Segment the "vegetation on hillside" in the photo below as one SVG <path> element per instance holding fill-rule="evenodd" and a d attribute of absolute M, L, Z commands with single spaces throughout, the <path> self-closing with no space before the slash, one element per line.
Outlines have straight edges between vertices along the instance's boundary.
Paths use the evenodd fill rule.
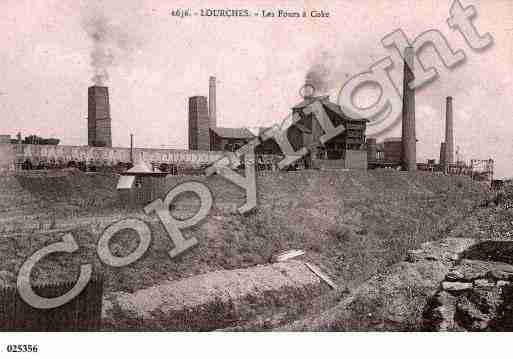
<path fill-rule="evenodd" d="M 31 179 L 29 184 L 20 180 L 19 184 L 27 197 L 26 208 L 42 202 L 55 214 L 57 223 L 68 214 L 59 212 L 58 208 L 80 207 L 80 201 L 95 201 L 90 210 L 85 205 L 82 213 L 98 212 L 96 220 L 71 231 L 80 246 L 79 251 L 70 255 L 57 253 L 44 258 L 33 271 L 34 280 L 44 282 L 76 278 L 80 263 L 92 263 L 96 270 L 105 273 L 107 291 L 121 290 L 130 292 L 156 284 L 165 279 L 179 279 L 220 269 L 244 268 L 269 262 L 273 254 L 286 249 L 301 249 L 306 251 L 304 259 L 318 265 L 342 286 L 352 288 L 371 276 L 403 258 L 407 250 L 417 247 L 420 243 L 442 237 L 484 200 L 487 194 L 479 184 L 462 177 L 440 177 L 424 173 L 410 174 L 392 171 L 344 172 L 311 172 L 301 173 L 282 173 L 258 178 L 259 207 L 250 214 L 240 215 L 223 209 L 220 204 L 239 203 L 244 200 L 244 193 L 231 190 L 228 182 L 217 176 L 203 179 L 214 190 L 215 206 L 205 221 L 193 228 L 184 230 L 185 236 L 195 236 L 199 242 L 197 246 L 177 258 L 170 259 L 168 252 L 173 246 L 162 226 L 155 218 L 140 213 L 131 213 L 149 222 L 153 236 L 151 246 L 142 258 L 127 267 L 112 268 L 100 262 L 96 253 L 96 245 L 107 215 L 118 212 L 114 197 L 114 182 L 112 178 L 99 175 L 82 178 L 46 179 Z M 22 233 L 7 233 L 0 240 L 0 252 L 5 260 L 0 263 L 0 269 L 16 273 L 21 265 L 32 253 L 50 243 L 60 240 L 62 233 L 57 230 L 48 232 L 36 230 Z M 126 255 L 136 248 L 138 241 L 134 232 L 128 230 L 117 233 L 111 240 L 111 250 L 116 256 Z M 188 210 L 194 214 L 195 206 L 188 196 L 182 196 L 174 205 L 175 210 Z M 76 182 L 89 181 L 87 186 L 75 192 Z M 3 214 L 18 209 L 11 204 L 10 208 L 4 203 Z"/>

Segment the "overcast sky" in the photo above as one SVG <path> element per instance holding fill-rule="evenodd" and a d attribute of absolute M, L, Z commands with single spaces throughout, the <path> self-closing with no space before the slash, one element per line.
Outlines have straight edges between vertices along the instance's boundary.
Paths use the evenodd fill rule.
<path fill-rule="evenodd" d="M 394 62 L 393 80 L 401 84 L 401 64 L 394 51 L 384 48 L 379 40 L 399 27 L 412 39 L 425 30 L 437 29 L 445 35 L 453 48 L 465 51 L 466 62 L 450 71 L 441 66 L 430 48 L 425 49 L 420 59 L 437 67 L 440 78 L 416 92 L 416 111 L 419 160 L 438 157 L 444 130 L 445 96 L 453 95 L 456 145 L 462 158 L 495 158 L 497 176 L 513 176 L 513 0 L 462 1 L 463 6 L 474 5 L 478 13 L 474 23 L 481 34 L 488 32 L 494 37 L 494 46 L 482 52 L 472 52 L 459 33 L 450 29 L 446 22 L 452 1 L 400 1 L 396 0 L 336 1 L 252 1 L 247 3 L 230 1 L 203 1 L 113 0 L 109 1 L 1 0 L 0 5 L 0 55 L 0 134 L 36 134 L 60 138 L 62 144 L 87 145 L 87 90 L 95 73 L 90 56 L 105 50 L 108 56 L 101 65 L 108 65 L 113 137 L 113 146 L 129 146 L 129 133 L 134 132 L 137 147 L 187 148 L 187 98 L 194 95 L 208 95 L 208 76 L 217 76 L 218 126 L 234 127 L 271 125 L 283 119 L 300 99 L 298 93 L 307 72 L 320 59 L 325 60 L 341 84 L 348 78 L 367 69 L 377 60 L 390 55 Z M 231 18 L 194 17 L 182 19 L 171 16 L 170 10 L 181 7 L 200 8 L 225 8 L 310 10 L 315 9 L 329 11 L 329 19 L 295 18 L 285 19 L 253 17 Z M 94 27 L 99 25 L 111 32 L 99 48 L 93 44 Z M 370 102 L 377 93 L 367 90 L 359 100 Z M 387 137 L 401 134 L 398 126 Z"/>

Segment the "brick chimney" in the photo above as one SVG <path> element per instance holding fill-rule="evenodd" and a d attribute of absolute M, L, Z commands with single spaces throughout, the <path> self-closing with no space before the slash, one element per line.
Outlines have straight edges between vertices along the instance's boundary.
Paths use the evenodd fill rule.
<path fill-rule="evenodd" d="M 454 163 L 454 143 L 453 120 L 453 114 L 452 97 L 446 97 L 446 115 L 445 138 L 445 163 L 448 165 Z"/>
<path fill-rule="evenodd" d="M 408 171 L 416 171 L 416 143 L 415 120 L 415 89 L 410 88 L 409 84 L 414 78 L 413 69 L 414 55 L 414 51 L 413 47 L 406 47 L 404 53 L 404 66 L 403 89 L 402 127 L 402 169 Z"/>
<path fill-rule="evenodd" d="M 112 147 L 111 130 L 111 123 L 108 87 L 100 86 L 92 86 L 88 88 L 88 146 L 107 147 Z"/>

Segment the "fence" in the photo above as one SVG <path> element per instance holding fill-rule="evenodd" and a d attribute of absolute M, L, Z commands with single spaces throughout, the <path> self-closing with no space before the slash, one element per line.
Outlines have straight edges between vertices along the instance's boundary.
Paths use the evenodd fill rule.
<path fill-rule="evenodd" d="M 0 331 L 98 331 L 101 327 L 101 319 L 103 288 L 103 276 L 93 276 L 82 292 L 71 301 L 59 307 L 51 309 L 37 309 L 24 302 L 18 294 L 16 287 L 8 287 L 0 288 Z M 59 296 L 70 290 L 76 284 L 72 282 L 65 282 L 38 286 L 34 286 L 33 290 L 40 296 L 51 298 Z"/>

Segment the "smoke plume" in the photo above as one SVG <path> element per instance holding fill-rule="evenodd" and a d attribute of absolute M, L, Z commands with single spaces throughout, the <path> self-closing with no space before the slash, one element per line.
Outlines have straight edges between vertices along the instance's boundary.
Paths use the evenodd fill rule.
<path fill-rule="evenodd" d="M 330 90 L 330 71 L 326 64 L 322 62 L 317 62 L 311 66 L 307 73 L 305 77 L 305 83 L 311 85 L 315 88 L 316 92 L 320 92 L 322 93 L 326 92 Z"/>
<path fill-rule="evenodd" d="M 96 85 L 105 85 L 109 79 L 109 69 L 117 65 L 129 57 L 134 51 L 138 47 L 138 43 L 127 30 L 119 25 L 115 24 L 112 20 L 99 10 L 90 11 L 83 20 L 83 28 L 92 42 L 92 48 L 90 52 L 90 62 L 93 72 L 92 82 Z"/>
<path fill-rule="evenodd" d="M 326 93 L 336 87 L 341 85 L 345 79 L 347 79 L 348 75 L 344 70 L 344 66 L 337 62 L 336 56 L 326 51 L 318 52 L 318 54 L 306 74 L 305 79 L 305 83 L 313 85 L 317 93 Z"/>

